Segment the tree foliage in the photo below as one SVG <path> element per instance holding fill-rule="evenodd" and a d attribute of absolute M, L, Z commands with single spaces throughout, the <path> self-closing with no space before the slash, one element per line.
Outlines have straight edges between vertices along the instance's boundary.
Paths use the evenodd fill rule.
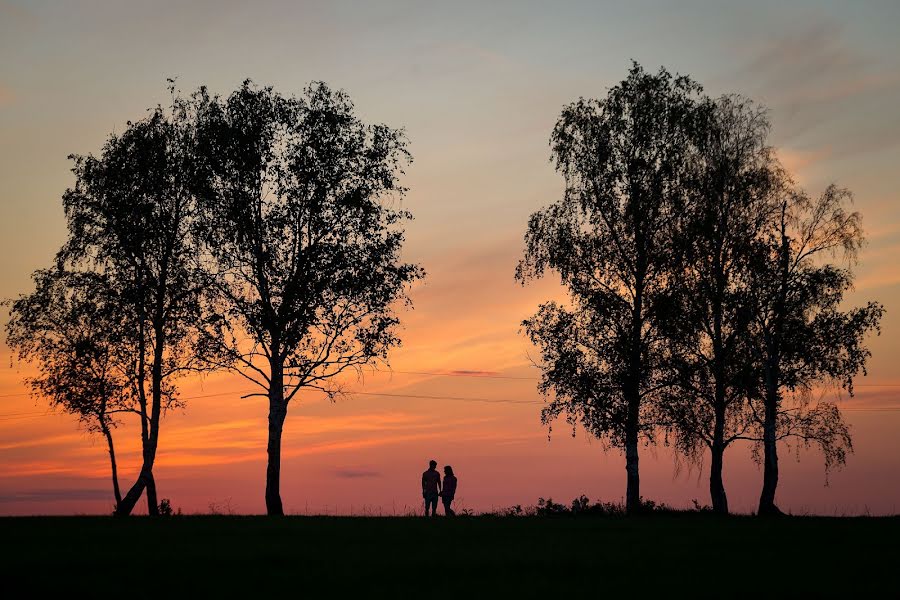
<path fill-rule="evenodd" d="M 108 139 L 98 155 L 72 155 L 75 184 L 63 197 L 68 236 L 52 268 L 34 272 L 35 291 L 9 302 L 8 342 L 21 360 L 34 362 L 38 373 L 26 381 L 30 388 L 107 439 L 118 515 L 130 514 L 145 489 L 151 515 L 158 511 L 153 473 L 163 412 L 179 404 L 177 379 L 187 373 L 229 368 L 255 384 L 268 401 L 266 502 L 268 514 L 283 514 L 280 486 L 282 432 L 289 406 L 304 390 L 339 396 L 348 375 L 384 363 L 399 344 L 400 311 L 411 306 L 408 291 L 425 272 L 402 258 L 406 220 L 400 176 L 411 159 L 403 131 L 360 121 L 347 94 L 314 82 L 297 98 L 246 81 L 226 98 L 212 95 L 204 88 L 185 98 L 171 84 L 172 106 L 158 106 Z M 737 440 L 750 440 L 765 464 L 759 513 L 777 513 L 778 444 L 794 441 L 821 449 L 827 471 L 843 464 L 852 448 L 850 431 L 835 403 L 822 400 L 825 386 L 849 393 L 870 356 L 865 337 L 878 328 L 885 309 L 878 302 L 847 308 L 855 261 L 864 241 L 859 213 L 849 211 L 850 192 L 833 185 L 813 199 L 792 182 L 765 141 L 770 127 L 764 110 L 741 96 L 706 97 L 696 81 L 661 70 L 653 75 L 634 63 L 626 78 L 600 100 L 580 99 L 564 108 L 550 137 L 551 157 L 565 184 L 562 198 L 530 216 L 516 278 L 523 284 L 553 272 L 560 278 L 568 300 L 543 303 L 522 327 L 541 353 L 542 422 L 548 425 L 561 418 L 625 452 L 627 512 L 640 512 L 639 446 L 663 431 L 681 455 L 698 462 L 710 451 L 710 492 L 714 511 L 729 510 L 723 480 L 725 450 Z M 123 497 L 119 490 L 112 431 L 125 413 L 138 416 L 143 450 L 140 473 Z"/>
<path fill-rule="evenodd" d="M 845 294 L 852 288 L 853 276 L 851 268 L 864 242 L 860 213 L 847 210 L 852 199 L 849 191 L 831 185 L 815 200 L 785 179 L 766 230 L 761 238 L 749 288 L 753 291 L 754 310 L 753 333 L 758 392 L 751 406 L 757 427 L 754 440 L 763 446 L 764 482 L 759 509 L 760 514 L 778 513 L 775 498 L 778 476 L 777 442 L 794 439 L 808 445 L 817 444 L 824 456 L 826 470 L 843 464 L 852 447 L 849 429 L 834 403 L 815 400 L 816 390 L 832 382 L 852 395 L 854 377 L 864 372 L 870 353 L 864 343 L 866 335 L 878 329 L 884 306 L 870 300 L 864 307 L 844 308 Z M 840 259 L 846 266 L 834 264 L 833 259 Z"/>
<path fill-rule="evenodd" d="M 116 426 L 122 413 L 135 413 L 133 367 L 134 357 L 126 343 L 127 333 L 121 317 L 119 300 L 102 275 L 90 272 L 67 272 L 51 269 L 36 271 L 33 275 L 36 291 L 8 303 L 11 317 L 7 325 L 7 345 L 15 350 L 20 360 L 35 363 L 37 374 L 25 380 L 35 397 L 48 400 L 51 405 L 77 417 L 86 431 L 104 436 L 110 459 L 113 493 L 117 506 L 121 501 L 112 431 Z"/>
<path fill-rule="evenodd" d="M 564 108 L 551 137 L 553 160 L 566 181 L 563 198 L 531 216 L 525 238 L 525 255 L 515 274 L 523 283 L 550 270 L 557 272 L 569 296 L 569 306 L 554 302 L 543 303 L 535 315 L 523 323 L 529 338 L 540 348 L 542 373 L 540 389 L 551 398 L 541 416 L 546 424 L 564 413 L 571 423 L 580 422 L 590 433 L 626 450 L 627 483 L 626 503 L 630 510 L 639 510 L 638 442 L 641 435 L 649 439 L 658 423 L 656 400 L 666 384 L 663 366 L 665 350 L 659 328 L 660 300 L 672 281 L 677 249 L 673 244 L 678 220 L 686 203 L 685 184 L 687 157 L 700 87 L 687 77 L 674 77 L 663 69 L 650 75 L 635 63 L 626 78 L 601 100 L 580 100 Z"/>
<path fill-rule="evenodd" d="M 747 403 L 752 393 L 753 368 L 750 329 L 753 313 L 750 284 L 753 252 L 757 240 L 764 230 L 771 211 L 774 158 L 766 140 L 769 126 L 764 109 L 738 96 L 724 96 L 716 99 L 706 98 L 698 107 L 688 155 L 688 177 L 684 179 L 687 200 L 676 241 L 679 259 L 676 278 L 664 293 L 669 303 L 663 327 L 673 385 L 666 390 L 666 400 L 662 404 L 668 429 L 674 434 L 675 449 L 699 463 L 706 451 L 710 452 L 710 493 L 714 511 L 728 512 L 728 504 L 722 475 L 725 450 L 731 443 L 743 437 L 752 423 Z"/>
<path fill-rule="evenodd" d="M 116 514 L 129 514 L 146 487 L 150 514 L 156 514 L 155 484 L 152 471 L 158 444 L 161 413 L 178 402 L 174 380 L 185 372 L 207 369 L 207 347 L 199 343 L 198 326 L 203 320 L 199 295 L 202 285 L 192 233 L 196 214 L 192 183 L 197 175 L 194 136 L 189 104 L 174 95 L 171 109 L 154 108 L 144 119 L 129 123 L 122 134 L 110 136 L 99 155 L 73 156 L 76 183 L 63 197 L 69 235 L 56 260 L 62 269 L 100 274 L 117 299 L 124 330 L 121 341 L 135 357 L 132 375 L 141 423 L 143 456 L 141 472 L 120 504 Z"/>
<path fill-rule="evenodd" d="M 356 117 L 350 97 L 319 82 L 309 86 L 301 97 L 283 97 L 268 87 L 258 88 L 248 81 L 226 99 L 214 98 L 202 91 L 197 95 L 201 150 L 206 170 L 200 195 L 203 214 L 201 231 L 210 287 L 221 309 L 220 332 L 232 364 L 269 398 L 269 465 L 266 497 L 269 514 L 282 514 L 279 486 L 281 432 L 288 404 L 303 389 L 317 389 L 332 396 L 340 392 L 339 374 L 387 359 L 389 349 L 398 345 L 396 308 L 409 303 L 405 290 L 424 273 L 419 267 L 399 260 L 404 236 L 401 224 L 412 216 L 397 205 L 405 190 L 398 182 L 409 156 L 402 132 L 383 125 L 366 125 Z"/>
<path fill-rule="evenodd" d="M 541 415 L 545 424 L 562 417 L 626 451 L 627 506 L 639 507 L 637 443 L 664 429 L 680 454 L 698 463 L 710 451 L 710 491 L 714 511 L 728 512 L 723 476 L 725 449 L 737 440 L 749 440 L 764 447 L 766 470 L 763 495 L 773 507 L 778 440 L 798 439 L 822 448 L 827 469 L 843 462 L 850 447 L 849 431 L 833 403 L 810 403 L 811 393 L 830 380 L 852 393 L 852 379 L 864 369 L 869 353 L 864 344 L 865 335 L 877 327 L 884 308 L 876 303 L 848 310 L 841 307 L 852 280 L 852 271 L 828 263 L 827 257 L 853 258 L 862 241 L 858 215 L 844 210 L 847 193 L 832 186 L 815 202 L 796 189 L 765 140 L 770 129 L 765 110 L 741 96 L 705 97 L 696 83 L 663 71 L 650 76 L 635 64 L 626 79 L 602 100 L 579 100 L 564 109 L 551 138 L 554 161 L 567 182 L 563 199 L 530 216 L 524 257 L 516 274 L 522 283 L 555 270 L 569 295 L 568 303 L 547 302 L 523 326 L 541 353 L 541 391 L 550 398 Z"/>

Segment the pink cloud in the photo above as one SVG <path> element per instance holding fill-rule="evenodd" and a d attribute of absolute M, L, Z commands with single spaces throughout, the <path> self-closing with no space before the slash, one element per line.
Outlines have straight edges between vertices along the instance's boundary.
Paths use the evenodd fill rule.
<path fill-rule="evenodd" d="M 832 157 L 832 150 L 829 146 L 824 148 L 805 150 L 798 150 L 787 148 L 779 149 L 778 154 L 780 160 L 788 172 L 795 174 L 826 161 Z"/>

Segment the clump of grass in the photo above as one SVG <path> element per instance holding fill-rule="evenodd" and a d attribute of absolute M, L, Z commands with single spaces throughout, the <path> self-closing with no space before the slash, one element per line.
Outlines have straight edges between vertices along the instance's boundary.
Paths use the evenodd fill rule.
<path fill-rule="evenodd" d="M 625 505 L 621 503 L 597 501 L 593 503 L 586 495 L 581 495 L 568 504 L 554 502 L 552 498 L 539 498 L 536 505 L 528 506 L 517 505 L 493 510 L 484 516 L 509 517 L 620 517 L 626 515 Z M 684 509 L 675 508 L 666 504 L 642 499 L 639 514 L 650 515 L 712 514 L 712 509 L 708 506 L 703 506 L 694 499 L 692 508 Z"/>

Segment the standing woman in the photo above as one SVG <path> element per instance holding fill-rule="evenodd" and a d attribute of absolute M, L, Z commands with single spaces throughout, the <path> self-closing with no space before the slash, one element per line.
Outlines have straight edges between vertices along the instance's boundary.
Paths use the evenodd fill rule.
<path fill-rule="evenodd" d="M 455 512 L 452 510 L 451 505 L 454 499 L 457 486 L 457 479 L 450 465 L 445 465 L 444 470 L 445 474 L 443 488 L 441 495 L 446 517 L 450 517 L 455 516 Z"/>

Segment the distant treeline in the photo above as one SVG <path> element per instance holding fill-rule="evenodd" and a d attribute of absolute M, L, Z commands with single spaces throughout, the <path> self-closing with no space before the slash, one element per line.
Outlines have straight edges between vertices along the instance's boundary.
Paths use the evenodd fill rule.
<path fill-rule="evenodd" d="M 8 342 L 22 360 L 35 362 L 38 374 L 26 381 L 35 392 L 107 439 L 117 515 L 129 515 L 145 491 L 150 515 L 160 512 L 153 472 L 162 414 L 180 404 L 177 383 L 181 376 L 228 369 L 246 378 L 268 399 L 267 513 L 283 515 L 280 487 L 281 438 L 288 407 L 300 389 L 317 389 L 332 397 L 341 393 L 339 374 L 383 363 L 398 344 L 398 311 L 411 306 L 408 290 L 425 271 L 400 259 L 409 212 L 401 208 L 403 169 L 411 159 L 402 130 L 360 122 L 347 95 L 314 82 L 297 98 L 246 82 L 227 97 L 212 96 L 205 87 L 185 97 L 170 81 L 171 102 L 109 137 L 100 155 L 72 156 L 76 184 L 62 196 L 69 233 L 52 266 L 33 273 L 36 291 L 9 302 Z M 814 391 L 826 383 L 853 392 L 853 378 L 866 369 L 865 334 L 877 328 L 884 309 L 876 303 L 848 310 L 842 304 L 863 239 L 859 213 L 849 212 L 850 192 L 833 186 L 811 198 L 790 179 L 766 140 L 769 128 L 765 110 L 739 95 L 710 98 L 688 77 L 646 73 L 638 64 L 602 101 L 581 99 L 565 108 L 551 136 L 552 156 L 567 185 L 562 199 L 531 216 L 516 277 L 522 284 L 554 271 L 570 293 L 568 304 L 545 302 L 523 326 L 542 354 L 543 423 L 562 417 L 626 452 L 626 511 L 640 513 L 639 446 L 661 441 L 696 463 L 710 451 L 710 492 L 714 511 L 729 511 L 722 477 L 725 449 L 737 440 L 751 440 L 764 467 L 759 513 L 777 513 L 778 441 L 793 439 L 822 448 L 826 470 L 843 464 L 852 446 L 848 428 L 835 404 L 815 400 Z M 119 485 L 112 431 L 128 415 L 139 420 L 143 453 L 140 473 L 123 495 Z"/>

